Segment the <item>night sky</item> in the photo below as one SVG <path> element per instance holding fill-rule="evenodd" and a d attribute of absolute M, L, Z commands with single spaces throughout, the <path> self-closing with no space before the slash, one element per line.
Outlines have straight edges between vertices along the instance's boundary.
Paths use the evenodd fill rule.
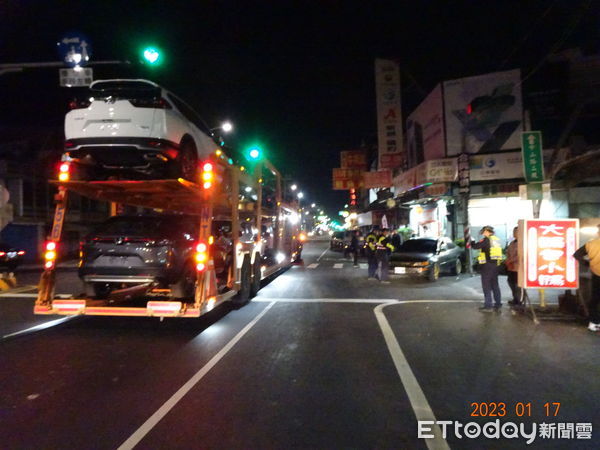
<path fill-rule="evenodd" d="M 439 81 L 518 67 L 527 75 L 552 51 L 578 46 L 589 52 L 597 52 L 600 33 L 599 7 L 591 0 L 543 1 L 326 1 L 162 1 L 10 1 L 0 0 L 0 63 L 58 60 L 55 43 L 64 32 L 76 30 L 87 34 L 93 45 L 93 60 L 126 59 L 134 63 L 130 68 L 95 67 L 95 79 L 126 75 L 151 79 L 184 98 L 213 125 L 226 118 L 236 123 L 236 133 L 227 141 L 240 148 L 251 142 L 261 142 L 269 158 L 301 185 L 310 202 L 321 202 L 334 215 L 345 202 L 345 193 L 331 191 L 331 169 L 339 165 L 339 151 L 358 147 L 364 139 L 373 139 L 376 131 L 373 67 L 374 57 L 396 58 L 401 63 L 403 104 L 405 118 Z M 0 77 L 1 125 L 18 126 L 61 125 L 69 90 L 58 88 L 57 69 Z M 137 52 L 145 43 L 160 46 L 166 59 L 163 65 L 152 70 L 139 66 Z"/>

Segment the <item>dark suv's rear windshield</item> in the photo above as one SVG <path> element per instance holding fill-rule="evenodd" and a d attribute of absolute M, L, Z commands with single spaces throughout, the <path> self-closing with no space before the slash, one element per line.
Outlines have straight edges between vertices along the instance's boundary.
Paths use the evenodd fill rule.
<path fill-rule="evenodd" d="M 160 88 L 159 88 L 147 83 L 139 81 L 108 81 L 106 82 L 99 82 L 93 85 L 90 89 L 90 93 L 92 96 L 105 98 L 110 96 L 115 98 L 124 99 L 153 98 L 159 97 L 161 92 Z"/>
<path fill-rule="evenodd" d="M 165 237 L 172 234 L 181 225 L 172 217 L 156 217 L 150 216 L 148 217 L 117 217 L 109 220 L 97 228 L 92 234 L 98 236 L 126 236 L 149 237 Z"/>

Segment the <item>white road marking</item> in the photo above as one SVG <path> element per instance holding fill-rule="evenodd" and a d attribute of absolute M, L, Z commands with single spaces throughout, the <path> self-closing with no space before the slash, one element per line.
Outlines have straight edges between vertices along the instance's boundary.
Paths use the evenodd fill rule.
<path fill-rule="evenodd" d="M 435 416 L 409 364 L 404 355 L 393 331 L 383 312 L 383 308 L 390 305 L 391 303 L 376 306 L 374 310 L 375 315 L 383 334 L 387 346 L 402 383 L 407 394 L 415 415 L 418 421 L 423 420 L 436 421 Z M 450 449 L 446 441 L 442 436 L 441 428 L 434 424 L 432 431 L 435 437 L 432 439 L 426 439 L 425 443 L 430 450 L 446 449 Z M 460 303 L 468 302 L 473 303 L 472 301 L 466 300 L 446 300 L 445 302 Z M 443 300 L 435 300 L 433 301 L 423 301 L 438 303 L 444 302 Z M 400 303 L 413 303 L 416 301 L 401 301 Z"/>
<path fill-rule="evenodd" d="M 366 269 L 368 268 L 368 264 L 364 263 L 360 263 L 360 269 Z"/>
<path fill-rule="evenodd" d="M 392 299 L 365 299 L 339 298 L 321 298 L 317 299 L 297 298 L 272 298 L 254 297 L 251 302 L 288 303 L 345 303 L 368 304 L 395 303 L 399 303 L 398 300 Z"/>
<path fill-rule="evenodd" d="M 337 263 L 333 265 L 333 268 L 336 269 L 342 269 L 344 265 L 343 263 Z"/>
<path fill-rule="evenodd" d="M 38 293 L 2 293 L 4 294 L 0 294 L 0 297 L 4 297 L 25 298 L 36 298 L 38 297 Z M 64 299 L 68 299 L 73 298 L 73 294 L 56 294 L 55 298 Z"/>
<path fill-rule="evenodd" d="M 308 264 L 307 269 L 316 269 L 319 265 L 318 263 L 314 263 L 309 265 Z"/>
<path fill-rule="evenodd" d="M 36 293 L 2 293 L 1 295 L 0 293 L 0 297 L 6 297 L 25 298 L 37 298 L 38 294 Z"/>
<path fill-rule="evenodd" d="M 15 332 L 2 336 L 2 339 L 8 338 L 43 330 L 60 324 L 73 319 L 81 316 L 69 316 L 43 323 L 39 325 L 22 330 Z"/>
<path fill-rule="evenodd" d="M 118 450 L 126 450 L 133 449 L 158 423 L 221 359 L 225 356 L 246 333 L 258 322 L 276 302 L 272 302 L 233 338 L 205 365 L 191 378 L 141 426 L 122 444 L 118 448 Z"/>
<path fill-rule="evenodd" d="M 321 255 L 317 258 L 317 262 L 320 261 L 320 260 L 325 254 L 329 249 L 330 248 L 326 248 Z"/>

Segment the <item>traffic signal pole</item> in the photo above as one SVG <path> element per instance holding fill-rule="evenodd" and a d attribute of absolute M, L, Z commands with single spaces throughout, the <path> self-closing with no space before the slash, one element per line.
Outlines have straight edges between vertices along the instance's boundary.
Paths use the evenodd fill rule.
<path fill-rule="evenodd" d="M 0 76 L 1 76 L 7 73 L 22 72 L 28 69 L 53 68 L 52 67 L 64 68 L 66 63 L 57 61 L 52 61 L 50 62 L 38 62 L 16 63 L 12 63 L 0 64 Z M 112 60 L 106 60 L 104 61 L 98 61 L 88 62 L 87 65 L 99 65 L 122 64 L 132 64 L 128 61 Z"/>

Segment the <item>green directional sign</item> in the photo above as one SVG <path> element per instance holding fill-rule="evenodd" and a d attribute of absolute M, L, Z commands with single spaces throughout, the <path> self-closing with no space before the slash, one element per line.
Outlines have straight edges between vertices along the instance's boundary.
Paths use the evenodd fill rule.
<path fill-rule="evenodd" d="M 542 147 L 542 136 L 540 131 L 530 131 L 521 133 L 522 158 L 523 158 L 525 180 L 529 183 L 540 182 L 544 181 L 544 171 Z"/>

